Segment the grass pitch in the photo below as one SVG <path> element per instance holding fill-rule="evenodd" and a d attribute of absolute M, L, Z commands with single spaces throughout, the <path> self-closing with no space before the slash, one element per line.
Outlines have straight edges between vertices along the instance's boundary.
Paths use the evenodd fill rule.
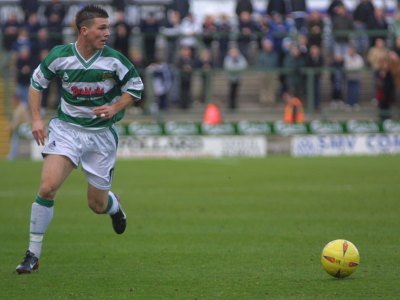
<path fill-rule="evenodd" d="M 54 218 L 45 237 L 39 272 L 31 275 L 17 275 L 13 272 L 27 250 L 30 207 L 38 188 L 41 163 L 28 161 L 0 162 L 2 173 L 0 184 L 0 299 L 252 299 L 398 299 L 400 295 L 399 279 L 400 179 L 400 155 L 374 157 L 310 158 L 269 157 L 264 159 L 176 160 L 144 160 L 118 161 L 116 170 L 113 190 L 120 195 L 128 217 L 128 230 L 121 236 L 114 235 L 109 216 L 92 214 L 86 203 L 86 184 L 81 170 L 74 171 L 61 189 L 56 200 Z M 325 274 L 320 263 L 320 253 L 327 242 L 338 238 L 349 239 L 359 248 L 362 263 L 351 277 L 340 280 Z"/>

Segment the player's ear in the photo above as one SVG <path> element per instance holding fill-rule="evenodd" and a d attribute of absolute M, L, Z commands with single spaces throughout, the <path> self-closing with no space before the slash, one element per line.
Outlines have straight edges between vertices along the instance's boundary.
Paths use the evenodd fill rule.
<path fill-rule="evenodd" d="M 88 29 L 86 26 L 82 26 L 80 29 L 80 34 L 85 35 L 87 35 Z"/>

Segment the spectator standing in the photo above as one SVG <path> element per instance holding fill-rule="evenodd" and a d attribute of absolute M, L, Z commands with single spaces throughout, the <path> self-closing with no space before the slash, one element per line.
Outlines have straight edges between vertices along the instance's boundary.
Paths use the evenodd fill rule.
<path fill-rule="evenodd" d="M 178 12 L 181 18 L 182 19 L 186 18 L 190 13 L 190 0 L 172 0 L 172 3 L 168 6 L 167 7 L 167 13 L 169 10 L 173 10 Z"/>
<path fill-rule="evenodd" d="M 393 48 L 392 50 L 398 54 L 400 57 L 400 36 L 399 36 L 395 38 Z"/>
<path fill-rule="evenodd" d="M 67 12 L 67 8 L 65 4 L 60 1 L 62 0 L 51 0 L 50 3 L 45 4 L 44 14 L 46 18 L 50 18 L 51 14 L 55 13 L 56 14 L 60 17 L 61 23 L 64 19 L 65 15 Z"/>
<path fill-rule="evenodd" d="M 196 69 L 200 71 L 201 80 L 200 95 L 200 99 L 199 99 L 201 103 L 205 103 L 210 99 L 206 99 L 207 92 L 210 87 L 211 81 L 211 72 L 214 66 L 212 57 L 211 52 L 208 48 L 203 48 L 200 52 L 198 60 L 196 62 L 196 66 L 195 64 Z"/>
<path fill-rule="evenodd" d="M 298 32 L 305 32 L 305 21 L 307 17 L 307 5 L 306 0 L 290 0 L 289 5 L 290 3 L 290 8 L 289 10 L 294 21 L 295 27 Z"/>
<path fill-rule="evenodd" d="M 158 33 L 160 28 L 160 24 L 153 12 L 150 12 L 145 18 L 145 19 L 140 22 L 140 26 L 141 34 L 143 35 L 143 39 L 144 53 L 146 53 L 146 60 L 150 63 L 154 62 L 156 54 L 156 41 Z"/>
<path fill-rule="evenodd" d="M 385 41 L 382 39 L 378 38 L 377 40 L 376 38 L 374 45 L 368 50 L 367 57 L 367 61 L 369 65 L 374 71 L 378 70 L 381 66 L 381 60 L 387 57 L 388 53 L 388 50 L 385 45 Z"/>
<path fill-rule="evenodd" d="M 64 40 L 62 32 L 63 32 L 63 25 L 61 17 L 56 12 L 52 12 L 50 15 L 46 26 L 49 32 L 49 39 L 52 46 L 53 47 L 64 43 Z"/>
<path fill-rule="evenodd" d="M 337 15 L 337 11 L 336 10 L 338 6 L 344 6 L 344 2 L 341 0 L 332 0 L 330 4 L 327 9 L 327 12 L 331 20 L 333 17 Z"/>
<path fill-rule="evenodd" d="M 357 49 L 353 46 L 349 46 L 346 54 L 344 57 L 344 67 L 346 74 L 347 101 L 347 106 L 348 110 L 353 110 L 357 111 L 360 109 L 359 104 L 360 86 L 361 80 L 360 76 L 360 72 L 364 67 L 364 61 L 361 55 L 357 53 Z"/>
<path fill-rule="evenodd" d="M 389 66 L 391 74 L 392 75 L 395 87 L 395 93 L 394 102 L 396 109 L 397 113 L 396 117 L 399 118 L 400 110 L 400 58 L 398 54 L 394 51 L 390 51 L 389 56 Z"/>
<path fill-rule="evenodd" d="M 279 65 L 279 58 L 277 53 L 274 49 L 273 42 L 269 39 L 264 39 L 262 43 L 262 49 L 258 53 L 257 63 L 256 66 L 263 72 L 260 76 L 259 95 L 259 101 L 263 104 L 274 103 L 278 86 L 278 74 L 275 72 L 270 72 L 271 70 L 274 71 Z"/>
<path fill-rule="evenodd" d="M 249 12 L 243 11 L 240 16 L 239 19 L 238 30 L 239 30 L 238 34 L 238 38 L 237 40 L 239 49 L 241 53 L 246 59 L 248 61 L 250 57 L 250 55 L 251 43 L 257 32 L 257 26 L 253 20 L 252 21 L 251 15 Z"/>
<path fill-rule="evenodd" d="M 226 14 L 222 14 L 219 19 L 219 21 L 217 24 L 218 47 L 218 67 L 223 67 L 223 62 L 228 52 L 232 27 L 229 18 Z"/>
<path fill-rule="evenodd" d="M 182 20 L 181 25 L 181 31 L 182 37 L 180 43 L 181 47 L 187 47 L 191 49 L 193 57 L 195 54 L 195 50 L 198 45 L 199 34 L 201 34 L 201 27 L 196 21 L 193 14 L 190 13 Z"/>
<path fill-rule="evenodd" d="M 347 52 L 349 45 L 349 36 L 354 27 L 352 18 L 348 14 L 346 9 L 344 5 L 340 5 L 336 7 L 336 13 L 333 17 L 332 22 L 332 29 L 334 37 L 334 50 L 333 48 L 334 55 L 340 55 L 344 56 Z"/>
<path fill-rule="evenodd" d="M 32 54 L 32 60 L 34 61 L 34 65 L 38 65 L 47 55 L 49 53 L 53 46 L 49 39 L 49 35 L 47 27 L 43 27 L 39 30 L 37 40 L 32 45 L 31 56 Z M 43 90 L 41 105 L 42 113 L 43 115 L 50 106 L 50 88 Z M 56 96 L 54 97 L 55 101 L 54 102 L 56 108 L 58 104 L 61 94 L 61 81 L 58 79 L 54 79 L 56 80 L 51 81 L 49 87 L 54 88 Z"/>
<path fill-rule="evenodd" d="M 274 46 L 275 51 L 278 53 L 279 61 L 279 66 L 281 66 L 282 65 L 285 54 L 285 52 L 283 48 L 283 42 L 284 38 L 288 36 L 290 34 L 291 30 L 289 23 L 278 13 L 274 13 L 271 20 L 269 24 L 270 29 L 268 33 L 266 34 L 265 38 L 268 38 L 273 40 Z"/>
<path fill-rule="evenodd" d="M 289 73 L 284 76 L 285 80 L 285 86 L 284 90 L 293 92 L 294 95 L 300 98 L 302 98 L 304 94 L 304 89 L 305 83 L 304 78 L 304 74 L 301 73 L 302 68 L 306 66 L 305 57 L 301 55 L 300 49 L 296 44 L 292 44 L 289 52 L 286 56 L 284 62 L 283 67 L 289 69 Z"/>
<path fill-rule="evenodd" d="M 64 20 L 67 10 L 67 6 L 59 0 L 51 0 L 51 2 L 46 4 L 44 14 L 47 19 L 47 25 L 49 33 L 50 40 L 52 45 L 52 47 L 63 43 L 63 24 Z"/>
<path fill-rule="evenodd" d="M 178 47 L 178 42 L 180 37 L 181 31 L 180 25 L 181 19 L 180 15 L 178 11 L 172 10 L 168 15 L 167 20 L 165 24 L 161 29 L 161 33 L 164 34 L 166 40 L 167 46 L 167 64 L 176 64 L 176 54 Z"/>
<path fill-rule="evenodd" d="M 39 0 L 20 0 L 20 5 L 24 14 L 25 21 L 29 19 L 28 18 L 31 14 L 35 13 L 36 14 L 40 5 L 39 2 Z"/>
<path fill-rule="evenodd" d="M 273 41 L 274 52 L 275 50 L 278 55 L 278 66 L 281 67 L 284 65 L 284 61 L 286 52 L 283 41 L 290 35 L 291 29 L 289 23 L 278 13 L 273 13 L 272 19 L 269 24 L 270 29 L 264 37 L 270 39 Z M 280 96 L 286 89 L 285 75 L 281 74 L 279 77 L 281 85 Z"/>
<path fill-rule="evenodd" d="M 353 12 L 354 25 L 356 32 L 356 44 L 357 50 L 360 54 L 364 54 L 367 50 L 369 46 L 368 36 L 366 32 L 368 28 L 368 24 L 370 20 L 374 18 L 374 12 L 375 8 L 371 0 L 361 0 L 358 4 Z"/>
<path fill-rule="evenodd" d="M 255 35 L 257 36 L 255 37 L 256 39 L 258 51 L 262 49 L 262 45 L 265 35 L 266 37 L 270 30 L 270 19 L 268 15 L 264 14 L 265 15 L 259 15 L 255 16 L 258 18 L 254 19 L 257 29 Z"/>
<path fill-rule="evenodd" d="M 33 58 L 37 62 L 36 65 L 46 56 L 42 54 L 43 51 L 47 52 L 44 54 L 48 55 L 46 54 L 51 50 L 52 46 L 52 45 L 49 39 L 49 33 L 47 27 L 41 27 L 43 28 L 39 29 L 37 38 L 35 42 L 31 44 L 31 54 Z"/>
<path fill-rule="evenodd" d="M 335 110 L 338 109 L 341 104 L 343 104 L 343 91 L 345 79 L 344 65 L 344 61 L 343 57 L 339 54 L 338 54 L 334 56 L 334 57 L 330 67 L 331 67 L 331 71 L 330 78 L 332 87 L 331 92 L 331 108 Z"/>
<path fill-rule="evenodd" d="M 160 59 L 156 59 L 154 63 L 150 64 L 145 71 L 151 73 L 152 77 L 152 85 L 153 91 L 156 101 L 155 106 L 156 104 L 156 109 L 151 109 L 155 112 L 167 110 L 168 106 L 168 100 L 167 96 L 170 89 L 172 85 L 172 81 L 171 74 L 169 70 L 168 65 Z"/>
<path fill-rule="evenodd" d="M 320 108 L 321 101 L 320 84 L 321 75 L 322 71 L 322 67 L 324 66 L 324 60 L 322 55 L 321 50 L 318 46 L 314 45 L 310 47 L 310 49 L 309 53 L 307 57 L 306 63 L 306 67 L 314 69 L 313 72 L 312 78 L 313 82 L 314 105 L 314 109 L 318 111 Z"/>
<path fill-rule="evenodd" d="M 23 104 L 20 98 L 15 94 L 12 99 L 12 107 L 13 105 L 12 117 L 9 128 L 10 133 L 11 137 L 10 146 L 9 152 L 7 158 L 9 160 L 14 160 L 18 154 L 20 137 L 19 136 L 18 129 L 20 125 L 26 123 L 30 123 L 30 118 L 27 106 Z"/>
<path fill-rule="evenodd" d="M 188 109 L 192 102 L 192 78 L 193 72 L 195 65 L 195 61 L 193 57 L 193 52 L 191 48 L 187 47 L 181 47 L 180 54 L 178 62 L 178 68 L 180 72 L 180 109 Z"/>
<path fill-rule="evenodd" d="M 39 30 L 43 27 L 39 20 L 38 16 L 36 13 L 32 13 L 32 14 L 28 16 L 28 20 L 26 21 L 25 26 L 27 28 L 29 36 L 31 43 L 35 43 L 36 42 Z"/>
<path fill-rule="evenodd" d="M 211 15 L 206 15 L 204 18 L 202 25 L 202 36 L 203 46 L 210 50 L 211 50 L 215 35 L 217 31 L 217 27 L 215 23 L 214 17 Z"/>
<path fill-rule="evenodd" d="M 306 22 L 306 26 L 308 34 L 308 42 L 309 46 L 315 45 L 321 48 L 322 46 L 322 38 L 324 30 L 324 22 L 321 15 L 318 11 L 312 11 L 309 16 Z"/>
<path fill-rule="evenodd" d="M 15 55 L 16 54 L 20 51 L 20 49 L 26 48 L 29 49 L 33 48 L 32 47 L 32 43 L 29 37 L 29 32 L 26 27 L 21 27 L 18 32 L 18 36 L 14 43 L 13 44 L 12 49 Z"/>
<path fill-rule="evenodd" d="M 282 18 L 285 18 L 287 13 L 287 10 L 285 1 L 281 0 L 269 0 L 267 5 L 267 9 L 266 10 L 268 15 L 272 17 L 273 15 L 278 14 L 282 16 Z"/>
<path fill-rule="evenodd" d="M 2 36 L 3 61 L 0 67 L 4 66 L 9 67 L 10 65 L 10 60 L 14 45 L 18 37 L 20 28 L 22 27 L 22 24 L 18 21 L 18 17 L 15 13 L 11 13 L 7 18 L 5 22 L 1 24 Z"/>
<path fill-rule="evenodd" d="M 394 36 L 395 39 L 399 37 L 400 35 L 400 11 L 396 11 L 398 12 L 396 13 L 394 21 L 392 25 Z"/>
<path fill-rule="evenodd" d="M 376 8 L 374 12 L 374 17 L 369 20 L 368 25 L 368 30 L 379 31 L 370 37 L 370 46 L 374 45 L 376 39 L 380 38 L 386 41 L 386 40 L 388 36 L 388 23 L 387 23 L 385 14 L 384 10 L 380 8 Z"/>
<path fill-rule="evenodd" d="M 126 0 L 112 0 L 111 3 L 113 7 L 114 7 L 117 12 L 124 12 L 126 8 L 127 2 L 126 4 Z"/>
<path fill-rule="evenodd" d="M 127 58 L 131 59 L 130 51 L 131 33 L 131 29 L 130 25 L 126 22 L 125 17 L 125 15 L 123 11 L 116 11 L 115 16 L 115 22 L 113 26 L 114 36 L 113 44 L 113 48 L 125 55 Z"/>
<path fill-rule="evenodd" d="M 251 0 L 237 0 L 236 3 L 235 12 L 237 17 L 240 17 L 241 13 L 244 12 L 248 12 L 250 15 L 253 14 L 253 5 Z"/>
<path fill-rule="evenodd" d="M 390 72 L 389 65 L 389 61 L 386 57 L 380 60 L 380 64 L 379 68 L 375 73 L 375 82 L 376 98 L 378 102 L 379 116 L 382 121 L 386 119 L 390 119 L 391 115 L 390 114 L 390 109 L 394 101 L 395 93 L 395 85 L 392 73 Z"/>
<path fill-rule="evenodd" d="M 298 33 L 297 38 L 295 41 L 297 44 L 300 50 L 302 56 L 306 58 L 308 57 L 309 51 L 309 47 L 308 38 L 306 34 L 299 34 Z"/>
<path fill-rule="evenodd" d="M 149 65 L 146 60 L 144 56 L 142 51 L 138 47 L 134 47 L 131 51 L 131 58 L 132 62 L 136 69 L 140 78 L 141 78 L 144 85 L 145 86 L 146 86 L 145 82 L 146 82 L 145 70 L 148 65 Z M 134 102 L 133 107 L 138 108 L 144 112 L 146 112 L 146 87 L 142 92 L 142 99 Z"/>
<path fill-rule="evenodd" d="M 234 111 L 237 107 L 237 101 L 238 91 L 240 86 L 241 76 L 243 71 L 247 68 L 248 64 L 245 58 L 241 53 L 238 48 L 233 47 L 229 50 L 227 55 L 224 60 L 224 70 L 227 72 L 229 84 L 229 91 L 228 108 Z"/>
<path fill-rule="evenodd" d="M 16 64 L 16 75 L 17 91 L 17 95 L 21 100 L 22 104 L 28 107 L 28 95 L 30 84 L 31 74 L 32 76 L 35 61 L 32 60 L 30 48 L 22 48 L 18 50 Z"/>

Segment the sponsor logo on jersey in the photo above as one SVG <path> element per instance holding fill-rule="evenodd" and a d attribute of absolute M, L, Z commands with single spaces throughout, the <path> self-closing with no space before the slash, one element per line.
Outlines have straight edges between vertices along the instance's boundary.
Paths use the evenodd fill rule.
<path fill-rule="evenodd" d="M 97 96 L 104 95 L 104 88 L 100 88 L 100 87 L 93 88 L 89 87 L 79 88 L 76 86 L 72 86 L 71 89 L 72 95 L 73 97 L 82 96 L 90 96 L 92 95 Z"/>

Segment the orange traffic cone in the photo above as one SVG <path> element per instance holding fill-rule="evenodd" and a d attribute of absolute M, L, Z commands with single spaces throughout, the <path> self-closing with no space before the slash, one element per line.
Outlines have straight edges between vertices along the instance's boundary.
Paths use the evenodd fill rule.
<path fill-rule="evenodd" d="M 204 115 L 204 120 L 202 121 L 206 124 L 211 125 L 217 125 L 222 123 L 222 119 L 220 110 L 217 104 L 213 103 L 209 103 L 206 108 Z"/>

